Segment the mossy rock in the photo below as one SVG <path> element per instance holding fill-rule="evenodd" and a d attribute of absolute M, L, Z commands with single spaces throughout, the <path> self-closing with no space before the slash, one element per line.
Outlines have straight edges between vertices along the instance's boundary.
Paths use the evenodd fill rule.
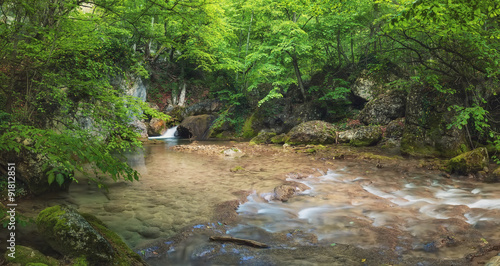
<path fill-rule="evenodd" d="M 257 134 L 254 129 L 254 125 L 256 118 L 255 114 L 253 114 L 248 118 L 247 118 L 242 128 L 241 135 L 243 138 L 247 139 L 255 137 Z"/>
<path fill-rule="evenodd" d="M 140 256 L 128 248 L 120 238 L 120 237 L 105 227 L 105 225 L 94 216 L 86 214 L 81 215 L 77 211 L 70 207 L 57 205 L 44 210 L 37 216 L 36 223 L 39 231 L 52 248 L 62 254 L 71 258 L 76 258 L 85 257 L 90 265 L 145 265 Z"/>
<path fill-rule="evenodd" d="M 15 259 L 7 255 L 11 252 L 7 251 L 4 256 L 5 259 L 8 263 L 24 265 L 35 265 L 39 266 L 44 265 L 48 266 L 59 265 L 58 260 L 48 256 L 46 256 L 39 251 L 26 246 L 16 245 Z"/>
<path fill-rule="evenodd" d="M 464 153 L 459 155 L 449 160 L 447 164 L 447 168 L 450 172 L 455 173 L 464 174 L 475 173 L 484 169 L 488 165 L 489 159 L 487 149 L 483 147 Z"/>
<path fill-rule="evenodd" d="M 383 133 L 379 126 L 367 126 L 365 127 L 361 127 L 356 129 L 352 129 L 355 131 L 349 143 L 352 146 L 360 147 L 367 146 L 371 146 L 375 145 L 382 140 L 382 137 Z"/>
<path fill-rule="evenodd" d="M 250 144 L 254 144 L 252 145 L 259 144 L 268 144 L 272 143 L 271 139 L 276 136 L 276 133 L 272 132 L 260 132 L 258 135 L 250 140 Z"/>
<path fill-rule="evenodd" d="M 271 138 L 271 143 L 276 144 L 282 144 L 286 143 L 289 139 L 288 135 L 284 134 L 279 134 L 281 135 L 277 135 Z"/>
<path fill-rule="evenodd" d="M 316 120 L 302 123 L 295 127 L 287 134 L 289 138 L 286 143 L 290 145 L 311 144 L 330 144 L 335 143 L 336 135 L 335 127 L 331 124 L 323 121 Z"/>
<path fill-rule="evenodd" d="M 114 254 L 112 262 L 113 265 L 132 265 L 136 266 L 143 265 L 147 265 L 143 260 L 140 255 L 131 250 L 116 233 L 107 228 L 107 227 L 103 222 L 93 215 L 91 214 L 82 213 L 81 215 L 91 224 L 93 228 L 99 232 L 111 245 L 114 251 Z"/>

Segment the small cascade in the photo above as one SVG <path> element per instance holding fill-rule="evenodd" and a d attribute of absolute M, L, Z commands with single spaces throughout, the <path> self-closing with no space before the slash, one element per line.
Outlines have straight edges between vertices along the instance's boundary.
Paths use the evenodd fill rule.
<path fill-rule="evenodd" d="M 174 126 L 174 127 L 169 128 L 163 135 L 155 137 L 150 137 L 147 139 L 175 139 L 179 138 L 178 135 L 177 130 L 178 126 Z"/>

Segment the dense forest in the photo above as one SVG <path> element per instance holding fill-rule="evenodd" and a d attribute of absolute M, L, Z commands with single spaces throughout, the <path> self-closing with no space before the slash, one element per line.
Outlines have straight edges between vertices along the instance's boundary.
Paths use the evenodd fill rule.
<path fill-rule="evenodd" d="M 453 114 L 445 126 L 466 131 L 466 149 L 488 144 L 500 146 L 498 131 L 498 65 L 500 61 L 498 49 L 500 7 L 497 1 L 291 1 L 155 1 L 2 1 L 0 31 L 1 40 L 0 145 L 4 158 L 17 158 L 37 155 L 44 157 L 43 170 L 50 180 L 62 184 L 74 170 L 81 170 L 81 162 L 96 162 L 96 168 L 116 178 L 120 176 L 133 180 L 138 174 L 110 154 L 117 150 L 124 150 L 139 144 L 137 134 L 129 124 L 134 118 L 152 115 L 167 118 L 136 99 L 124 96 L 116 81 L 134 75 L 149 83 L 148 100 L 157 104 L 160 111 L 176 102 L 182 89 L 188 102 L 203 98 L 215 98 L 223 103 L 217 125 L 228 124 L 237 136 L 252 137 L 245 129 L 245 120 L 258 108 L 270 115 L 276 111 L 277 102 L 284 97 L 297 104 L 309 102 L 326 110 L 325 120 L 344 123 L 356 118 L 356 99 L 349 97 L 352 85 L 359 76 L 367 76 L 379 85 L 381 92 L 418 90 L 432 96 L 424 100 L 431 114 L 436 101 Z M 81 126 L 85 123 L 94 125 L 93 130 Z"/>

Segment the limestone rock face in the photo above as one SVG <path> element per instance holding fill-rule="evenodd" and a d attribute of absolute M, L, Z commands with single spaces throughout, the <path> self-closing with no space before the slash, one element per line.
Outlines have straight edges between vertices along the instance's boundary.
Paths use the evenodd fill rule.
<path fill-rule="evenodd" d="M 376 145 L 382 138 L 382 130 L 377 126 L 365 126 L 341 132 L 338 133 L 338 142 L 343 143 L 348 143 L 353 146 L 369 146 Z"/>
<path fill-rule="evenodd" d="M 380 95 L 376 98 L 367 103 L 366 105 L 359 115 L 359 119 L 362 123 L 367 124 L 387 125 L 388 123 L 397 118 L 404 117 L 405 113 L 406 98 L 406 94 L 402 91 L 392 91 L 389 93 Z"/>
<path fill-rule="evenodd" d="M 130 124 L 137 129 L 136 130 L 141 136 L 141 138 L 146 138 L 149 136 L 148 133 L 148 129 L 147 125 L 144 122 L 137 120 L 134 121 Z"/>
<path fill-rule="evenodd" d="M 467 151 L 468 147 L 464 131 L 452 126 L 449 130 L 447 126 L 452 122 L 455 115 L 455 111 L 448 111 L 448 106 L 461 102 L 458 96 L 440 94 L 431 89 L 420 87 L 413 87 L 408 94 L 405 115 L 405 126 L 401 142 L 401 153 L 418 156 L 437 156 L 452 157 Z"/>
<path fill-rule="evenodd" d="M 351 87 L 351 90 L 354 95 L 366 101 L 370 101 L 374 99 L 375 93 L 375 88 L 376 84 L 374 80 L 369 77 L 366 72 L 365 70 L 364 73 L 357 78 L 355 82 Z"/>
<path fill-rule="evenodd" d="M 37 217 L 36 222 L 38 230 L 52 248 L 62 254 L 74 257 L 86 256 L 89 261 L 100 262 L 111 262 L 114 255 L 113 249 L 109 242 L 101 235 L 75 210 L 69 207 L 56 205 L 43 210 Z"/>
<path fill-rule="evenodd" d="M 178 131 L 180 137 L 189 138 L 193 138 L 198 140 L 202 140 L 207 138 L 210 134 L 210 128 L 213 122 L 217 117 L 213 115 L 204 114 L 206 115 L 201 115 L 186 117 L 178 127 L 177 131 Z"/>
<path fill-rule="evenodd" d="M 451 172 L 455 172 L 460 174 L 464 174 L 475 173 L 484 169 L 488 165 L 489 159 L 487 149 L 483 147 L 481 147 L 471 151 L 461 154 L 449 160 L 448 165 L 447 163 L 448 168 Z"/>
<path fill-rule="evenodd" d="M 166 123 L 164 120 L 156 118 L 152 118 L 148 126 L 148 135 L 151 136 L 160 136 L 167 131 Z"/>
<path fill-rule="evenodd" d="M 335 142 L 336 136 L 335 128 L 332 124 L 322 121 L 316 120 L 302 123 L 295 127 L 287 134 L 289 138 L 286 143 L 291 145 L 306 144 L 330 144 Z"/>

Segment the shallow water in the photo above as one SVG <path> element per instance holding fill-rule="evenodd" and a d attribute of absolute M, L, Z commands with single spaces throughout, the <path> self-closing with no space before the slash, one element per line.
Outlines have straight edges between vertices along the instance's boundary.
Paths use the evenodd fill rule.
<path fill-rule="evenodd" d="M 134 249 L 146 246 L 156 240 L 171 237 L 186 227 L 208 222 L 213 218 L 215 205 L 225 201 L 238 199 L 242 191 L 249 191 L 248 201 L 240 206 L 237 210 L 242 219 L 240 225 L 227 229 L 232 236 L 259 240 L 252 233 L 256 227 L 271 232 L 292 233 L 298 230 L 316 235 L 320 245 L 330 245 L 334 243 L 351 244 L 365 248 L 376 247 L 394 250 L 404 256 L 421 256 L 441 258 L 461 258 L 483 242 L 500 239 L 500 184 L 486 184 L 465 180 L 447 179 L 425 171 L 403 174 L 395 169 L 379 169 L 371 164 L 337 162 L 330 164 L 311 160 L 304 156 L 284 156 L 280 154 L 253 155 L 239 158 L 211 157 L 197 154 L 172 151 L 169 147 L 176 144 L 176 140 L 157 145 L 146 145 L 144 151 L 128 155 L 128 160 L 142 175 L 140 182 L 108 182 L 109 192 L 87 185 L 82 176 L 80 183 L 71 185 L 69 193 L 52 194 L 38 200 L 23 202 L 19 209 L 29 215 L 34 215 L 45 207 L 62 203 L 74 205 L 80 211 L 94 214 L 122 237 L 128 245 Z M 306 185 L 310 188 L 286 202 L 272 200 L 273 188 L 283 183 L 288 173 L 307 173 L 307 175 L 289 175 L 288 180 Z M 230 171 L 236 168 L 244 168 L 238 171 Z"/>

